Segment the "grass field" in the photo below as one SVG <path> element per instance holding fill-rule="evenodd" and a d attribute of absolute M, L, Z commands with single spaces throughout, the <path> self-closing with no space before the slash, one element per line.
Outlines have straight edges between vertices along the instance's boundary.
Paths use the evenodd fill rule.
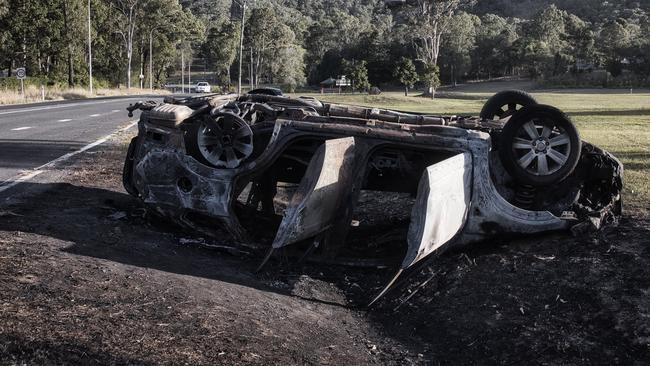
<path fill-rule="evenodd" d="M 539 102 L 555 106 L 566 112 L 576 124 L 583 139 L 609 151 L 619 158 L 625 166 L 625 201 L 644 204 L 650 201 L 650 90 L 640 90 L 630 94 L 629 90 L 584 89 L 586 90 L 529 90 Z M 311 94 L 316 98 L 332 102 L 349 103 L 403 110 L 450 115 L 478 115 L 486 99 L 497 91 L 513 87 L 503 82 L 477 86 L 468 86 L 446 91 L 446 97 L 433 100 L 416 96 L 405 97 L 402 92 L 389 92 L 376 96 L 357 94 L 338 95 L 334 94 Z M 526 84 L 514 85 L 526 90 Z"/>

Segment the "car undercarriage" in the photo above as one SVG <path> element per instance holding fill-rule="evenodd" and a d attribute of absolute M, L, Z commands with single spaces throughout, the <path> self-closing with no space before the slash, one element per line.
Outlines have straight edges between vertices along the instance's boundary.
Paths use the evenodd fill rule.
<path fill-rule="evenodd" d="M 609 153 L 583 141 L 567 116 L 555 108 L 538 104 L 532 97 L 520 91 L 505 91 L 489 99 L 479 117 L 429 115 L 358 106 L 327 103 L 314 99 L 257 94 L 204 96 L 192 98 L 166 98 L 164 103 L 145 102 L 130 106 L 128 110 L 142 109 L 138 134 L 130 144 L 123 174 L 125 189 L 161 215 L 200 234 L 223 238 L 224 230 L 239 247 L 267 251 L 260 268 L 280 249 L 302 260 L 317 260 L 364 265 L 375 261 L 346 254 L 348 236 L 360 229 L 359 197 L 371 200 L 382 194 L 396 194 L 406 213 L 401 237 L 388 244 L 399 247 L 387 252 L 402 259 L 397 274 L 450 247 L 465 245 L 497 237 L 565 230 L 581 234 L 616 221 L 621 212 L 622 164 Z M 252 240 L 256 233 L 267 229 L 267 240 Z"/>

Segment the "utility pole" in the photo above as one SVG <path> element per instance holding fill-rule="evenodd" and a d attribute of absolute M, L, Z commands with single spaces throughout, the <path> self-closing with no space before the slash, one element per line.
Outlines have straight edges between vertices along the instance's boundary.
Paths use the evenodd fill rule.
<path fill-rule="evenodd" d="M 242 87 L 242 69 L 243 47 L 244 32 L 245 22 L 245 12 L 247 4 L 247 0 L 240 0 L 236 2 L 240 5 L 242 10 L 241 15 L 240 41 L 239 54 L 238 82 L 238 86 L 237 93 L 241 95 Z"/>
<path fill-rule="evenodd" d="M 181 89 L 181 93 L 183 93 L 185 92 L 184 85 L 184 68 L 185 70 L 184 55 L 182 48 L 181 50 Z"/>
<path fill-rule="evenodd" d="M 88 64 L 89 70 L 89 90 L 91 95 L 93 92 L 93 87 L 92 64 L 92 47 L 91 40 L 92 42 L 91 33 L 91 0 L 88 0 L 88 60 L 89 66 Z"/>
<path fill-rule="evenodd" d="M 149 87 L 151 92 L 153 92 L 152 67 L 153 54 L 152 51 L 152 41 L 153 31 L 156 29 L 154 28 L 150 30 L 149 45 Z"/>
<path fill-rule="evenodd" d="M 250 63 L 249 67 L 250 83 L 250 90 L 253 90 L 254 88 L 254 79 L 253 60 L 253 49 L 251 45 L 250 52 Z"/>

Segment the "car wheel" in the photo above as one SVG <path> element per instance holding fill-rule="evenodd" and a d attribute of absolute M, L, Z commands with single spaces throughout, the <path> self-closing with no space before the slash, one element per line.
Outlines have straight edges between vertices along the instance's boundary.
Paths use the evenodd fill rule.
<path fill-rule="evenodd" d="M 135 162 L 134 160 L 138 143 L 138 136 L 132 138 L 128 148 L 127 154 L 124 165 L 122 178 L 123 180 L 123 185 L 126 191 L 131 195 L 135 197 L 140 196 L 133 182 L 133 170 Z"/>
<path fill-rule="evenodd" d="M 223 168 L 236 168 L 253 153 L 253 133 L 248 123 L 234 114 L 230 113 L 220 113 L 218 114 L 205 116 L 199 125 L 196 131 L 196 142 L 198 151 L 202 159 L 206 162 L 216 167 Z"/>
<path fill-rule="evenodd" d="M 560 182 L 569 176 L 574 170 L 580 158 L 581 152 L 581 141 L 577 129 L 565 114 L 556 108 L 544 105 L 530 105 L 518 110 L 510 119 L 503 129 L 499 141 L 499 154 L 504 167 L 517 181 L 535 186 L 546 186 Z"/>
<path fill-rule="evenodd" d="M 502 119 L 513 115 L 517 111 L 526 106 L 537 104 L 537 101 L 529 94 L 523 91 L 517 90 L 504 90 L 490 97 L 481 110 L 480 117 L 487 120 Z"/>

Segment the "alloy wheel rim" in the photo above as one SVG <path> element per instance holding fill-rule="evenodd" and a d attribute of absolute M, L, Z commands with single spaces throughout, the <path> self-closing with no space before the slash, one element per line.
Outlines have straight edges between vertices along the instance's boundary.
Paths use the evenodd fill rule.
<path fill-rule="evenodd" d="M 199 149 L 203 157 L 211 164 L 217 167 L 234 168 L 238 167 L 242 161 L 248 158 L 253 152 L 253 135 L 249 125 L 244 121 L 232 114 L 224 114 L 208 117 L 202 121 L 199 127 L 197 139 Z"/>
<path fill-rule="evenodd" d="M 554 174 L 558 171 L 568 162 L 572 147 L 569 133 L 552 121 L 548 120 L 534 119 L 523 124 L 516 133 L 512 144 L 512 148 L 516 158 L 519 167 L 536 176 L 546 176 Z"/>

